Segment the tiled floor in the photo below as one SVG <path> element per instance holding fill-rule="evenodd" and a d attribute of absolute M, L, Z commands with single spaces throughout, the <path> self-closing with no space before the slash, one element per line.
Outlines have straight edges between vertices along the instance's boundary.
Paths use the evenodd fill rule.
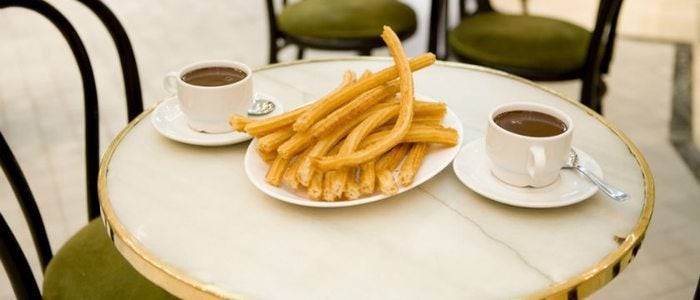
<path fill-rule="evenodd" d="M 52 245 L 56 249 L 85 223 L 82 127 L 82 108 L 79 77 L 69 51 L 53 27 L 38 16 L 19 9 L 2 9 L 0 16 L 0 128 L 17 154 L 38 200 L 48 228 Z M 637 259 L 615 280 L 594 296 L 601 299 L 691 299 L 700 270 L 700 187 L 668 141 L 674 49 L 672 44 L 624 39 L 618 45 L 612 71 L 608 78 L 610 89 L 606 99 L 606 115 L 621 127 L 640 147 L 651 165 L 657 184 L 657 201 L 651 227 Z M 210 0 L 205 2 L 192 0 L 106 1 L 122 20 L 133 41 L 147 106 L 165 95 L 160 88 L 162 75 L 186 63 L 209 58 L 222 58 L 242 61 L 253 66 L 264 65 L 267 59 L 267 30 L 263 1 Z M 103 148 L 125 124 L 123 95 L 116 55 L 106 32 L 95 17 L 75 0 L 52 0 L 54 4 L 72 20 L 86 43 L 96 74 L 99 93 Z M 621 26 L 623 34 L 666 40 L 697 37 L 696 29 L 680 30 L 694 24 L 687 9 L 693 8 L 697 14 L 697 5 L 692 0 L 627 0 Z M 585 25 L 592 19 L 594 6 L 583 0 L 555 4 L 551 1 L 532 0 L 533 11 L 561 15 Z M 0 208 L 26 249 L 31 249 L 31 241 L 7 182 L 0 176 Z M 411 56 L 424 51 L 426 43 L 425 28 L 420 28 L 415 37 L 405 43 Z M 579 82 L 546 84 L 577 99 Z M 675 14 L 668 18 L 666 9 L 655 18 L 645 9 L 665 2 Z M 410 0 L 425 25 L 429 1 Z M 11 299 L 12 295 L 5 274 L 0 272 L 0 299 Z M 498 0 L 498 7 L 516 10 L 520 1 Z M 312 51 L 309 56 L 334 56 L 347 54 Z M 294 53 L 289 49 L 282 54 L 288 61 Z M 36 267 L 37 263 L 33 254 L 30 258 Z"/>

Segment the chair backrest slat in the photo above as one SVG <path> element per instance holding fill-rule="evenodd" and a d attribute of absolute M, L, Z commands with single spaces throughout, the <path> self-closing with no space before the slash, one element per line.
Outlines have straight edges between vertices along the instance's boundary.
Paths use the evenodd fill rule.
<path fill-rule="evenodd" d="M 266 0 L 266 6 L 268 21 L 268 27 L 271 37 L 275 37 L 275 38 L 280 36 L 280 32 L 277 25 L 277 18 L 274 0 Z M 281 5 L 286 6 L 286 1 Z"/>
<path fill-rule="evenodd" d="M 49 241 L 47 236 L 42 218 L 34 197 L 23 173 L 1 131 L 0 134 L 0 165 L 14 192 L 29 228 L 38 255 L 42 270 L 45 270 L 52 257 L 52 253 Z M 10 240 L 14 239 L 11 232 L 3 232 L 0 235 L 0 242 L 4 243 L 6 239 Z M 5 247 L 12 247 L 12 242 Z M 11 253 L 16 249 L 10 249 Z"/>
<path fill-rule="evenodd" d="M 617 28 L 617 24 L 618 22 L 623 0 L 615 0 L 613 1 L 607 1 L 610 3 L 606 3 L 607 8 L 603 6 L 602 1 L 599 7 L 598 18 L 600 20 L 601 9 L 605 9 L 607 12 L 602 12 L 605 16 L 606 21 L 604 26 L 601 26 L 601 31 L 605 26 L 609 26 L 609 33 L 606 41 L 601 41 L 605 48 L 601 63 L 600 69 L 601 73 L 608 73 L 611 60 L 612 60 L 614 46 L 616 38 Z M 598 24 L 596 24 L 596 29 L 598 28 Z M 594 30 L 594 36 L 595 34 L 595 28 Z"/>
<path fill-rule="evenodd" d="M 268 20 L 269 42 L 269 63 L 278 63 L 277 53 L 277 49 L 279 40 L 282 36 L 282 34 L 278 27 L 274 0 L 266 0 L 266 7 Z M 286 1 L 283 1 L 282 5 L 286 7 Z"/>
<path fill-rule="evenodd" d="M 97 98 L 97 94 L 93 70 L 86 50 L 76 30 L 71 24 L 60 12 L 47 2 L 38 0 L 6 0 L 1 4 L 5 7 L 20 7 L 32 10 L 40 14 L 49 20 L 61 33 L 68 44 L 79 68 L 83 88 L 84 106 L 85 130 L 85 144 L 86 174 L 87 184 L 86 188 L 87 194 L 87 200 L 88 218 L 92 219 L 99 216 L 99 207 L 97 195 L 97 176 L 99 168 L 99 124 L 98 120 L 99 116 Z"/>
<path fill-rule="evenodd" d="M 614 43 L 616 32 L 617 23 L 623 0 L 601 0 L 599 4 L 595 26 L 590 39 L 585 62 L 584 76 L 594 77 L 598 77 L 600 73 L 604 73 L 608 71 L 609 66 L 613 53 Z"/>
<path fill-rule="evenodd" d="M 41 295 L 38 286 L 35 281 L 27 260 L 10 228 L 0 213 L 0 259 L 8 276 L 14 292 L 17 299 L 41 299 Z"/>
<path fill-rule="evenodd" d="M 114 43 L 118 53 L 123 76 L 125 92 L 127 103 L 127 121 L 131 121 L 143 112 L 143 103 L 140 79 L 132 45 L 124 28 L 115 15 L 103 2 L 96 0 L 77 0 L 91 10 L 101 21 L 107 29 Z"/>

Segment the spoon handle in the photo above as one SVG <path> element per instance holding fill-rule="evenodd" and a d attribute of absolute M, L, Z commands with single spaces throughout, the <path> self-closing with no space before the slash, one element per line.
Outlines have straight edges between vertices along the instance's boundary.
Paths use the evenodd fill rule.
<path fill-rule="evenodd" d="M 576 170 L 587 177 L 603 191 L 607 195 L 613 199 L 617 201 L 624 201 L 628 199 L 629 195 L 623 191 L 606 183 L 594 174 L 582 166 L 577 164 Z"/>

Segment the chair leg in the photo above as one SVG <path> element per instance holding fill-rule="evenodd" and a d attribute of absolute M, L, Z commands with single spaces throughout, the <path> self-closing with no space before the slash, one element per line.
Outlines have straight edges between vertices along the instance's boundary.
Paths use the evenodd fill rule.
<path fill-rule="evenodd" d="M 607 93 L 607 85 L 604 80 L 603 81 L 601 77 L 599 80 L 598 93 L 599 98 L 601 98 L 602 100 L 603 96 Z"/>
<path fill-rule="evenodd" d="M 583 82 L 581 94 L 581 103 L 585 105 L 598 113 L 602 115 L 602 99 L 607 89 L 605 84 L 599 76 L 588 76 L 582 80 Z"/>
<path fill-rule="evenodd" d="M 438 49 L 438 42 L 440 38 L 438 35 L 440 27 L 440 20 L 444 15 L 443 13 L 445 5 L 445 0 L 431 0 L 431 4 L 429 22 L 428 45 L 428 51 L 438 55 L 437 51 Z M 460 0 L 460 4 L 464 3 Z"/>
<path fill-rule="evenodd" d="M 273 64 L 278 62 L 278 51 L 279 51 L 276 38 L 272 38 L 270 39 L 269 52 L 269 64 Z"/>
<path fill-rule="evenodd" d="M 521 4 L 523 15 L 529 15 L 529 13 L 528 0 L 521 0 Z"/>
<path fill-rule="evenodd" d="M 450 50 L 448 44 L 447 46 L 447 42 L 445 42 L 445 45 L 444 50 L 442 55 L 440 55 L 436 54 L 438 60 L 442 60 L 447 61 L 450 59 Z"/>
<path fill-rule="evenodd" d="M 297 55 L 297 60 L 300 60 L 304 58 L 305 52 L 305 48 L 301 46 L 298 46 Z"/>
<path fill-rule="evenodd" d="M 372 49 L 370 48 L 365 48 L 367 49 L 362 49 L 358 51 L 359 55 L 364 56 L 371 56 Z"/>

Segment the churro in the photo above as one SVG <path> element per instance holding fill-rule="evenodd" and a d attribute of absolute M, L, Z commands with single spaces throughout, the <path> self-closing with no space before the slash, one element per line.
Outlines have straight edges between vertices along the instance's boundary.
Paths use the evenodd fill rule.
<path fill-rule="evenodd" d="M 281 182 L 282 177 L 286 167 L 289 160 L 286 158 L 279 156 L 277 156 L 271 166 L 267 173 L 266 177 L 266 181 L 270 184 L 274 186 L 278 186 Z"/>
<path fill-rule="evenodd" d="M 311 134 L 316 137 L 320 137 L 326 134 L 344 122 L 346 122 L 372 107 L 373 105 L 382 101 L 382 100 L 395 94 L 399 91 L 398 82 L 390 82 L 385 85 L 380 86 L 369 91 L 329 114 L 329 115 L 313 125 L 310 130 Z"/>
<path fill-rule="evenodd" d="M 276 151 L 279 146 L 290 138 L 294 135 L 294 132 L 289 125 L 288 127 L 279 130 L 271 133 L 262 137 L 258 139 L 257 146 L 259 150 L 265 152 L 269 152 Z"/>
<path fill-rule="evenodd" d="M 309 147 L 305 152 L 299 155 L 291 162 L 289 166 L 285 171 L 283 177 L 283 182 L 287 185 L 295 189 L 299 189 L 299 183 L 296 177 L 296 174 L 299 167 L 308 154 L 310 149 Z"/>
<path fill-rule="evenodd" d="M 375 187 L 376 176 L 375 175 L 375 160 L 371 160 L 360 165 L 360 173 L 359 180 L 360 190 L 362 194 L 370 194 L 374 193 Z"/>
<path fill-rule="evenodd" d="M 339 153 L 346 155 L 354 151 L 362 139 L 366 137 L 372 130 L 396 117 L 399 111 L 399 107 L 398 104 L 378 110 L 371 114 L 353 129 L 346 139 L 344 144 Z M 434 124 L 436 116 L 443 116 L 446 110 L 444 103 L 431 102 L 425 103 L 415 103 L 415 109 L 414 107 L 415 118 L 424 118 L 430 121 L 420 122 L 423 123 Z"/>
<path fill-rule="evenodd" d="M 323 98 L 315 103 L 313 107 L 298 118 L 293 127 L 295 131 L 302 132 L 308 130 L 312 125 L 335 109 L 362 94 L 372 89 L 398 77 L 400 67 L 397 63 L 397 65 L 385 69 L 379 72 L 372 74 L 340 91 L 332 93 Z M 410 60 L 408 75 L 410 78 L 410 72 L 424 68 L 434 63 L 436 59 L 434 54 L 430 53 L 426 53 Z M 392 48 L 402 50 L 398 38 L 391 42 Z M 385 32 L 390 31 L 393 33 L 390 28 L 386 27 Z M 412 96 L 412 87 L 410 90 Z M 407 79 L 406 74 L 403 75 Z M 404 72 L 407 69 L 403 68 Z M 396 36 L 394 32 L 393 36 Z"/>
<path fill-rule="evenodd" d="M 249 134 L 256 137 L 260 137 L 266 135 L 291 124 L 305 111 L 308 109 L 308 104 L 307 106 L 303 106 L 291 111 L 282 114 L 277 116 L 271 117 L 261 121 L 254 121 L 249 123 L 244 127 L 244 131 Z"/>
<path fill-rule="evenodd" d="M 335 176 L 336 171 L 329 171 L 324 173 L 323 186 L 323 190 L 322 199 L 325 201 L 334 201 L 338 199 L 338 195 L 333 191 L 332 186 L 333 177 Z"/>
<path fill-rule="evenodd" d="M 410 143 L 432 143 L 441 144 L 445 146 L 454 146 L 458 144 L 459 138 L 458 132 L 452 128 L 438 127 L 429 125 L 415 124 L 401 142 Z"/>
<path fill-rule="evenodd" d="M 311 179 L 309 185 L 308 183 L 307 193 L 312 199 L 317 200 L 321 199 L 323 191 L 323 183 L 324 173 L 322 172 L 317 172 L 313 174 L 313 178 Z"/>
<path fill-rule="evenodd" d="M 234 129 L 232 130 L 242 132 L 247 124 L 251 123 L 254 121 L 250 118 L 245 117 L 238 115 L 233 115 L 229 120 L 229 125 Z"/>
<path fill-rule="evenodd" d="M 310 133 L 306 132 L 297 132 L 278 147 L 277 150 L 279 155 L 286 158 L 290 158 L 299 153 L 312 144 L 316 140 Z"/>
<path fill-rule="evenodd" d="M 372 159 L 380 155 L 392 147 L 399 143 L 409 130 L 413 116 L 413 98 L 414 92 L 411 71 L 408 61 L 398 38 L 393 30 L 389 27 L 385 25 L 382 37 L 388 46 L 391 54 L 394 59 L 399 76 L 401 98 L 400 99 L 400 111 L 395 125 L 389 134 L 382 140 L 362 150 L 346 155 L 339 155 L 335 157 L 320 158 L 314 160 L 315 166 L 322 170 L 334 169 L 338 169 L 343 167 L 354 166 Z"/>
<path fill-rule="evenodd" d="M 249 122 L 244 126 L 244 131 L 253 136 L 258 137 L 263 136 L 284 127 L 292 124 L 308 109 L 313 106 L 313 102 L 312 104 L 306 105 L 285 113 L 262 120 Z M 351 71 L 345 71 L 342 82 L 335 91 L 341 90 L 354 82 L 356 75 Z M 237 122 L 241 122 L 240 116 L 233 116 L 229 122 L 232 123 Z"/>
<path fill-rule="evenodd" d="M 399 144 L 393 148 L 378 160 L 376 165 L 375 170 L 380 191 L 385 194 L 394 194 L 398 192 L 398 187 L 391 172 L 394 169 L 399 165 L 408 151 L 410 145 L 406 144 Z"/>
<path fill-rule="evenodd" d="M 369 111 L 364 113 L 358 117 L 347 122 L 330 134 L 325 136 L 317 141 L 312 147 L 312 149 L 306 159 L 299 168 L 297 172 L 297 179 L 303 186 L 307 186 L 311 180 L 315 171 L 312 165 L 312 161 L 314 157 L 323 156 L 355 127 L 356 125 L 364 120 L 373 113 L 377 111 L 393 105 L 390 103 L 381 103 L 376 105 Z"/>
<path fill-rule="evenodd" d="M 405 186 L 409 186 L 413 181 L 421 165 L 429 147 L 429 144 L 425 143 L 414 143 L 411 147 L 402 164 L 399 173 L 398 180 L 400 185 Z"/>
<path fill-rule="evenodd" d="M 361 196 L 359 185 L 354 176 L 350 176 L 352 177 L 348 179 L 345 189 L 343 192 L 343 197 L 350 200 L 357 199 Z"/>
<path fill-rule="evenodd" d="M 416 143 L 420 142 L 425 143 L 436 143 L 448 146 L 453 146 L 457 144 L 459 137 L 457 131 L 452 128 L 448 128 L 437 125 L 413 124 L 407 133 L 401 141 L 404 143 Z M 367 136 L 361 143 L 359 148 L 376 143 L 386 138 L 390 134 L 389 130 L 379 127 L 377 131 Z"/>
<path fill-rule="evenodd" d="M 334 201 L 338 199 L 342 196 L 342 191 L 338 192 L 335 191 L 332 186 L 333 185 L 333 181 L 337 171 L 330 171 L 324 173 L 323 184 L 323 190 L 322 199 L 325 201 Z M 339 147 L 337 144 L 329 153 L 333 154 L 338 153 Z"/>
<path fill-rule="evenodd" d="M 423 116 L 418 116 L 414 117 L 413 124 L 435 125 L 439 125 L 443 122 L 444 116 L 440 115 L 421 115 Z"/>
<path fill-rule="evenodd" d="M 258 149 L 257 148 L 257 152 L 265 162 L 269 162 L 267 163 L 274 161 L 277 156 L 277 152 L 275 151 L 271 152 L 267 152 L 261 151 Z"/>

